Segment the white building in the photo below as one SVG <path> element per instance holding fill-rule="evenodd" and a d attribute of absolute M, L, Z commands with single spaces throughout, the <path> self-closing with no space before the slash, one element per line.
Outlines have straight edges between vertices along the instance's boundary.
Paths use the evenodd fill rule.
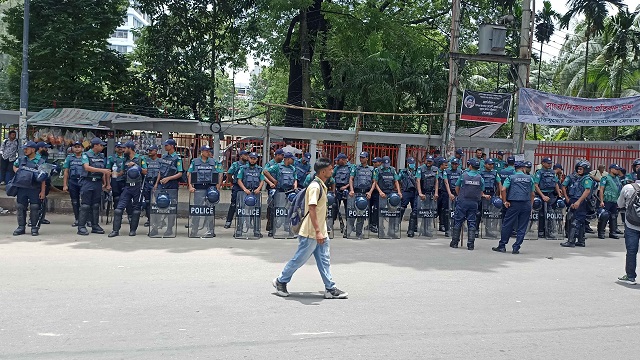
<path fill-rule="evenodd" d="M 116 30 L 108 40 L 110 48 L 121 53 L 127 53 L 132 52 L 135 47 L 135 41 L 138 36 L 134 34 L 134 30 L 144 27 L 149 25 L 149 19 L 147 15 L 142 13 L 136 7 L 135 0 L 130 0 L 130 6 L 127 10 L 127 15 L 123 20 L 123 24 L 116 29 Z"/>

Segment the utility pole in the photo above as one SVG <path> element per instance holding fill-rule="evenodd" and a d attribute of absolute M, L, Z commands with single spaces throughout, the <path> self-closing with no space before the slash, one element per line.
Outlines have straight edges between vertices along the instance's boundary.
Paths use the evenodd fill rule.
<path fill-rule="evenodd" d="M 20 105 L 19 128 L 19 134 L 21 143 L 26 143 L 27 139 L 27 126 L 28 104 L 28 87 L 29 83 L 28 64 L 29 31 L 30 9 L 29 10 L 30 0 L 25 0 L 24 5 L 23 39 L 22 68 L 20 90 Z"/>
<path fill-rule="evenodd" d="M 450 43 L 449 66 L 449 80 L 448 89 L 447 112 L 443 124 L 443 133 L 444 156 L 449 157 L 453 156 L 455 149 L 455 140 L 457 113 L 458 70 L 458 64 L 452 55 L 453 53 L 457 53 L 459 48 L 460 24 L 460 0 L 452 0 L 452 7 L 451 34 Z"/>
<path fill-rule="evenodd" d="M 519 58 L 522 59 L 530 59 L 531 57 L 530 51 L 531 27 L 531 0 L 522 0 L 522 21 L 520 35 Z M 526 125 L 518 121 L 517 110 L 514 116 L 513 131 L 513 142 L 512 150 L 514 154 L 520 154 L 524 153 L 524 143 L 526 131 Z M 529 73 L 530 63 L 518 64 L 518 76 L 517 85 L 518 89 L 528 87 Z M 519 90 L 516 96 L 516 110 L 519 100 Z"/>
<path fill-rule="evenodd" d="M 309 107 L 310 91 L 310 57 L 311 59 L 309 44 L 307 14 L 308 16 L 308 9 L 302 9 L 301 13 L 299 30 L 300 32 L 299 39 L 300 37 L 300 58 L 302 70 L 302 97 L 300 106 Z M 304 127 L 310 127 L 310 120 L 311 115 L 309 110 L 306 109 L 302 111 L 303 115 L 302 123 Z"/>

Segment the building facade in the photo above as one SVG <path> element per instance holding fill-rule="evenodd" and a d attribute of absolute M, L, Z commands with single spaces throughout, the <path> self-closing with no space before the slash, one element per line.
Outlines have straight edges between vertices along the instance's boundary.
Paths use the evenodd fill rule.
<path fill-rule="evenodd" d="M 131 0 L 129 8 L 127 10 L 127 14 L 123 21 L 122 25 L 117 28 L 108 40 L 110 48 L 121 53 L 131 53 L 135 47 L 135 41 L 137 37 L 136 31 L 145 26 L 149 26 L 149 19 L 147 15 L 142 13 L 135 5 L 135 1 Z"/>

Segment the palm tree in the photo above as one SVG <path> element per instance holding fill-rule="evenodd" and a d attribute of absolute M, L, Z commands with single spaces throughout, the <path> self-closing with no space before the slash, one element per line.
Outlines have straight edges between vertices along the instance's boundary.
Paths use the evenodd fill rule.
<path fill-rule="evenodd" d="M 587 78 L 589 54 L 589 43 L 591 36 L 599 34 L 604 30 L 605 24 L 605 20 L 608 15 L 608 4 L 620 9 L 626 6 L 622 0 L 568 0 L 567 5 L 569 9 L 565 15 L 560 19 L 561 27 L 568 28 L 570 22 L 575 16 L 584 15 L 586 22 L 585 34 L 586 36 L 586 46 L 584 66 L 584 80 L 583 91 L 587 92 Z M 583 137 L 583 127 L 580 128 L 581 138 Z M 584 94 L 586 98 L 589 94 Z"/>
<path fill-rule="evenodd" d="M 547 0 L 544 0 L 542 9 L 536 13 L 536 19 L 535 36 L 537 41 L 540 42 L 541 47 L 540 54 L 537 86 L 538 90 L 540 86 L 540 77 L 542 60 L 543 48 L 544 43 L 548 43 L 555 31 L 555 27 L 554 20 L 560 18 L 560 14 L 551 8 L 551 2 Z"/>

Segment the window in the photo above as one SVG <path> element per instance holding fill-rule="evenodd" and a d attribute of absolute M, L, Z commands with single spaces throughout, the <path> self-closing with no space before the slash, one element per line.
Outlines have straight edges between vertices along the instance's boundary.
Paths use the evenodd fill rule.
<path fill-rule="evenodd" d="M 141 21 L 136 18 L 133 18 L 133 27 L 135 28 L 139 28 L 144 26 L 144 25 Z"/>
<path fill-rule="evenodd" d="M 127 53 L 129 48 L 128 46 L 118 45 L 110 45 L 109 48 L 116 51 L 120 53 Z"/>
<path fill-rule="evenodd" d="M 124 39 L 128 38 L 128 31 L 124 30 L 118 30 L 114 32 L 111 37 L 114 38 Z"/>

